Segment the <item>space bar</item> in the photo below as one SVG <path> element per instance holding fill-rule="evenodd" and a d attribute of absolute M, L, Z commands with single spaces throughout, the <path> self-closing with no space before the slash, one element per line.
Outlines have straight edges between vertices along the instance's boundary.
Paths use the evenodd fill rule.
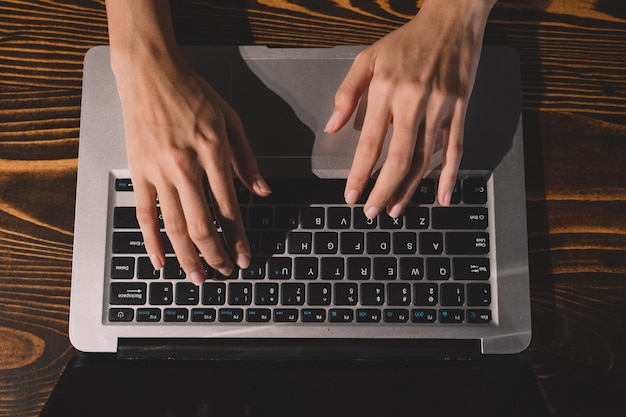
<path fill-rule="evenodd" d="M 260 204 L 293 204 L 297 205 L 306 204 L 344 204 L 345 179 L 308 179 L 268 179 L 266 180 L 273 193 L 266 197 L 253 196 L 253 203 Z"/>

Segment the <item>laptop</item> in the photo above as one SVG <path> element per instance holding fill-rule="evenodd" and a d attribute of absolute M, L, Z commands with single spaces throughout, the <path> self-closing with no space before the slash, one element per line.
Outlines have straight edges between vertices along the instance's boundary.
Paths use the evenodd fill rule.
<path fill-rule="evenodd" d="M 362 46 L 299 49 L 258 46 L 199 46 L 182 48 L 189 62 L 233 107 L 240 116 L 262 172 L 274 193 L 264 200 L 250 195 L 239 183 L 236 188 L 253 253 L 251 267 L 224 277 L 207 268 L 210 278 L 199 288 L 186 279 L 163 232 L 167 254 L 166 267 L 155 271 L 149 264 L 134 213 L 133 187 L 128 169 L 121 107 L 109 61 L 109 47 L 103 46 L 90 49 L 85 59 L 80 138 L 69 333 L 72 344 L 82 352 L 113 352 L 127 358 L 173 357 L 220 359 L 388 359 L 434 357 L 464 357 L 521 352 L 530 344 L 531 331 L 519 61 L 513 49 L 487 45 L 483 50 L 466 118 L 464 154 L 451 207 L 440 207 L 434 199 L 442 154 L 439 149 L 404 215 L 394 219 L 385 214 L 370 222 L 363 215 L 361 203 L 349 208 L 343 201 L 343 189 L 359 134 L 366 103 L 362 103 L 349 124 L 332 136 L 322 132 L 334 105 L 334 94 Z"/>

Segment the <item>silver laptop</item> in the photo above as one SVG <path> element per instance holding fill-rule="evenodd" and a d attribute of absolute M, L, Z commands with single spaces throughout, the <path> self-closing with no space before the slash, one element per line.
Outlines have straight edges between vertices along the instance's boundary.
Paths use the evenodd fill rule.
<path fill-rule="evenodd" d="M 168 249 L 166 267 L 156 271 L 150 267 L 134 214 L 134 195 L 127 163 L 122 111 L 110 65 L 108 46 L 91 49 L 85 59 L 81 123 L 69 332 L 72 345 L 85 352 L 116 352 L 133 356 L 158 354 L 207 357 L 386 358 L 514 353 L 524 350 L 530 342 L 531 332 L 519 64 L 516 54 L 507 47 L 484 47 L 466 119 L 465 150 L 451 207 L 439 207 L 435 200 L 440 157 L 437 153 L 405 214 L 395 220 L 382 213 L 374 222 L 365 221 L 361 205 L 351 208 L 343 204 L 343 188 L 358 138 L 364 109 L 360 108 L 347 126 L 332 137 L 322 131 L 333 108 L 334 94 L 361 47 L 278 49 L 256 46 L 234 47 L 198 47 L 183 48 L 189 62 L 238 111 L 263 173 L 274 192 L 268 200 L 251 197 L 240 185 L 236 185 L 253 253 L 252 266 L 225 278 L 208 269 L 211 278 L 199 288 L 186 279 L 172 251 Z"/>

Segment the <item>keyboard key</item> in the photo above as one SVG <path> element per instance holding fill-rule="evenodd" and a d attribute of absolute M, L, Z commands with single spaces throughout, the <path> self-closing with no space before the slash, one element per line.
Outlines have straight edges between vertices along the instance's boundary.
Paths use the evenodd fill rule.
<path fill-rule="evenodd" d="M 241 322 L 243 319 L 243 309 L 239 308 L 220 308 L 218 312 L 218 320 L 221 322 Z"/>
<path fill-rule="evenodd" d="M 460 203 L 462 198 L 462 193 L 461 182 L 462 181 L 458 180 L 455 182 L 455 186 L 453 189 L 451 196 L 450 204 L 458 204 Z"/>
<path fill-rule="evenodd" d="M 288 257 L 275 257 L 269 259 L 268 264 L 268 269 L 267 274 L 270 279 L 287 279 L 291 278 L 292 270 L 292 259 Z"/>
<path fill-rule="evenodd" d="M 439 321 L 442 323 L 462 323 L 464 320 L 464 310 L 458 309 L 443 309 L 439 311 Z"/>
<path fill-rule="evenodd" d="M 279 289 L 277 283 L 256 283 L 255 286 L 255 304 L 260 305 L 278 305 L 278 295 Z"/>
<path fill-rule="evenodd" d="M 419 234 L 419 250 L 421 254 L 438 255 L 443 253 L 443 234 L 439 232 L 424 232 Z"/>
<path fill-rule="evenodd" d="M 316 254 L 336 254 L 338 251 L 338 234 L 335 232 L 317 232 L 314 237 L 314 249 Z"/>
<path fill-rule="evenodd" d="M 164 322 L 188 322 L 189 313 L 188 309 L 184 308 L 166 308 L 164 311 Z"/>
<path fill-rule="evenodd" d="M 489 306 L 491 303 L 491 288 L 490 284 L 484 283 L 473 283 L 467 285 L 467 302 L 468 306 Z"/>
<path fill-rule="evenodd" d="M 275 213 L 275 224 L 278 229 L 285 229 L 292 230 L 297 228 L 299 223 L 299 211 L 298 207 L 294 207 L 288 206 L 286 207 L 282 206 L 276 208 Z"/>
<path fill-rule="evenodd" d="M 371 275 L 371 259 L 368 257 L 351 257 L 347 259 L 347 265 L 348 269 L 347 274 L 348 279 L 353 280 L 366 280 L 370 279 Z"/>
<path fill-rule="evenodd" d="M 113 257 L 111 261 L 111 279 L 130 279 L 134 277 L 135 259 L 134 257 Z"/>
<path fill-rule="evenodd" d="M 226 284 L 222 283 L 210 282 L 205 282 L 202 286 L 202 304 L 207 305 L 223 305 L 225 302 Z"/>
<path fill-rule="evenodd" d="M 460 280 L 485 280 L 490 278 L 490 266 L 488 258 L 453 258 L 454 274 L 454 278 Z"/>
<path fill-rule="evenodd" d="M 321 278 L 325 280 L 340 280 L 345 277 L 344 258 L 338 257 L 325 257 L 321 259 Z"/>
<path fill-rule="evenodd" d="M 353 209 L 354 219 L 354 229 L 375 229 L 377 226 L 377 218 L 371 219 L 367 218 L 364 213 L 362 207 L 356 207 Z"/>
<path fill-rule="evenodd" d="M 411 285 L 407 283 L 395 283 L 387 285 L 387 301 L 388 305 L 393 306 L 408 306 L 411 302 Z"/>
<path fill-rule="evenodd" d="M 138 308 L 137 311 L 137 322 L 159 322 L 161 319 L 161 309 L 157 308 Z"/>
<path fill-rule="evenodd" d="M 423 279 L 424 275 L 424 259 L 415 257 L 401 257 L 400 260 L 400 273 L 399 277 L 403 280 L 419 280 Z"/>
<path fill-rule="evenodd" d="M 109 308 L 109 322 L 131 322 L 134 318 L 134 310 L 131 308 Z"/>
<path fill-rule="evenodd" d="M 367 234 L 367 254 L 389 254 L 391 250 L 391 237 L 390 233 L 386 232 L 372 232 Z"/>
<path fill-rule="evenodd" d="M 383 316 L 384 322 L 389 323 L 406 323 L 409 319 L 409 311 L 406 309 L 384 309 Z"/>
<path fill-rule="evenodd" d="M 404 215 L 407 229 L 427 229 L 430 225 L 430 211 L 428 207 L 422 207 L 410 206 L 406 208 Z"/>
<path fill-rule="evenodd" d="M 261 234 L 261 250 L 263 254 L 271 255 L 274 254 L 282 254 L 286 251 L 285 243 L 286 237 L 285 233 L 281 232 L 272 232 L 266 231 Z"/>
<path fill-rule="evenodd" d="M 421 283 L 417 284 L 414 284 L 414 306 L 435 306 L 438 302 L 438 295 L 439 293 L 437 284 L 425 283 Z"/>
<path fill-rule="evenodd" d="M 378 309 L 358 309 L 356 313 L 356 321 L 360 323 L 376 323 L 380 322 L 381 318 L 381 311 Z"/>
<path fill-rule="evenodd" d="M 404 220 L 403 216 L 395 218 L 390 217 L 385 211 L 379 215 L 380 223 L 380 229 L 401 229 L 403 226 Z"/>
<path fill-rule="evenodd" d="M 417 250 L 417 234 L 413 232 L 397 232 L 393 234 L 393 250 L 394 254 L 403 255 L 415 254 Z"/>
<path fill-rule="evenodd" d="M 241 274 L 243 279 L 264 279 L 266 271 L 265 266 L 265 259 L 258 257 L 252 257 L 249 267 L 243 270 Z"/>
<path fill-rule="evenodd" d="M 446 235 L 446 250 L 448 254 L 459 255 L 484 255 L 489 253 L 489 237 L 488 233 L 480 232 L 448 232 Z"/>
<path fill-rule="evenodd" d="M 322 229 L 325 225 L 325 211 L 323 207 L 308 207 L 303 210 L 301 222 L 303 229 Z"/>
<path fill-rule="evenodd" d="M 294 263 L 294 278 L 299 279 L 317 279 L 319 275 L 318 260 L 317 258 L 310 257 L 296 257 Z"/>
<path fill-rule="evenodd" d="M 326 321 L 326 310 L 322 309 L 308 309 L 308 308 L 301 311 L 302 315 L 301 322 L 312 323 L 320 323 Z"/>
<path fill-rule="evenodd" d="M 333 229 L 348 229 L 351 224 L 351 207 L 329 207 L 327 213 L 327 220 L 328 228 Z"/>
<path fill-rule="evenodd" d="M 483 207 L 434 207 L 432 210 L 432 221 L 434 229 L 458 229 L 477 230 L 486 229 L 488 226 L 488 215 L 487 208 Z"/>
<path fill-rule="evenodd" d="M 228 296 L 229 304 L 234 305 L 250 305 L 252 301 L 252 283 L 230 283 L 228 287 Z"/>
<path fill-rule="evenodd" d="M 250 308 L 246 310 L 246 322 L 269 322 L 271 319 L 271 309 L 267 308 Z"/>
<path fill-rule="evenodd" d="M 156 279 L 160 278 L 161 272 L 160 270 L 154 268 L 149 258 L 147 257 L 140 257 L 137 261 L 137 277 L 140 279 Z"/>
<path fill-rule="evenodd" d="M 112 305 L 142 305 L 146 303 L 147 299 L 146 292 L 147 294 L 147 285 L 144 283 L 112 283 L 110 287 L 110 296 L 109 303 Z"/>
<path fill-rule="evenodd" d="M 411 321 L 414 323 L 434 323 L 437 317 L 436 310 L 432 309 L 413 309 L 411 312 Z"/>
<path fill-rule="evenodd" d="M 340 237 L 340 250 L 341 254 L 362 254 L 364 251 L 364 245 L 365 237 L 364 233 L 360 232 L 343 232 Z"/>
<path fill-rule="evenodd" d="M 412 201 L 417 204 L 433 204 L 435 201 L 436 192 L 435 187 L 435 180 L 431 178 L 423 178 L 420 182 L 413 196 Z"/>
<path fill-rule="evenodd" d="M 113 224 L 114 229 L 139 229 L 139 224 L 136 217 L 136 207 L 114 207 Z"/>
<path fill-rule="evenodd" d="M 491 322 L 492 318 L 491 311 L 484 309 L 469 309 L 467 312 L 467 323 L 477 323 L 486 324 Z"/>
<path fill-rule="evenodd" d="M 173 288 L 172 283 L 152 283 L 150 286 L 149 303 L 153 305 L 169 305 L 173 303 L 174 299 Z"/>
<path fill-rule="evenodd" d="M 335 284 L 334 295 L 335 300 L 334 301 L 335 305 L 342 306 L 352 305 L 356 305 L 358 301 L 358 284 L 352 283 L 343 283 L 339 284 Z"/>
<path fill-rule="evenodd" d="M 361 285 L 361 304 L 365 306 L 378 306 L 383 305 L 385 298 L 385 289 L 384 284 L 380 283 L 365 283 Z"/>
<path fill-rule="evenodd" d="M 167 257 L 165 263 L 164 269 L 163 271 L 163 275 L 165 279 L 185 279 L 186 275 L 184 271 L 175 257 Z"/>
<path fill-rule="evenodd" d="M 274 221 L 274 216 L 272 207 L 260 206 L 254 206 L 249 208 L 249 227 L 253 229 L 268 229 L 272 228 Z"/>
<path fill-rule="evenodd" d="M 299 311 L 296 309 L 284 309 L 280 308 L 274 310 L 274 322 L 297 322 L 299 315 Z"/>
<path fill-rule="evenodd" d="M 426 278 L 430 280 L 447 280 L 451 277 L 450 259 L 441 257 L 435 257 L 431 258 L 426 258 Z"/>
<path fill-rule="evenodd" d="M 379 280 L 395 280 L 397 277 L 397 259 L 394 257 L 376 257 L 373 261 L 373 275 L 374 279 Z"/>
<path fill-rule="evenodd" d="M 330 305 L 331 301 L 331 284 L 327 283 L 310 283 L 308 289 L 308 304 L 315 306 Z"/>
<path fill-rule="evenodd" d="M 466 178 L 463 182 L 463 202 L 466 204 L 485 204 L 487 201 L 487 187 L 485 179 L 473 178 Z"/>
<path fill-rule="evenodd" d="M 441 285 L 440 289 L 441 293 L 441 306 L 463 306 L 465 299 L 465 289 L 463 284 L 450 283 L 446 283 Z"/>
<path fill-rule="evenodd" d="M 284 283 L 281 287 L 281 303 L 284 305 L 303 305 L 305 300 L 305 284 L 301 283 Z"/>
<path fill-rule="evenodd" d="M 214 322 L 216 319 L 216 310 L 213 308 L 195 308 L 191 310 L 191 322 Z"/>
<path fill-rule="evenodd" d="M 354 321 L 354 311 L 351 309 L 340 309 L 342 308 L 336 309 L 334 308 L 329 310 L 329 321 L 335 323 L 348 323 Z"/>
<path fill-rule="evenodd" d="M 133 191 L 133 186 L 132 182 L 130 178 L 119 178 L 115 180 L 115 190 L 117 191 L 128 192 Z"/>
<path fill-rule="evenodd" d="M 181 305 L 196 305 L 199 303 L 200 295 L 200 287 L 192 283 L 188 282 L 180 282 L 176 284 L 176 304 Z"/>
<path fill-rule="evenodd" d="M 308 232 L 290 232 L 287 239 L 288 245 L 288 254 L 310 254 L 312 251 L 312 233 Z"/>

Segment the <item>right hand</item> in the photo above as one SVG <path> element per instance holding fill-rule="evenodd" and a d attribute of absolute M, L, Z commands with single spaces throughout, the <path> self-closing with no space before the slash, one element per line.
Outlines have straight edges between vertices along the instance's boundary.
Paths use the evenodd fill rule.
<path fill-rule="evenodd" d="M 233 170 L 245 186 L 257 195 L 265 196 L 272 192 L 260 175 L 255 157 L 248 142 L 238 115 L 213 88 L 181 60 L 155 59 L 151 62 L 130 59 L 114 66 L 124 117 L 129 166 L 135 192 L 138 220 L 144 239 L 146 250 L 155 268 L 160 270 L 165 264 L 165 255 L 160 233 L 156 206 L 157 196 L 166 231 L 181 267 L 192 282 L 199 285 L 207 278 L 204 265 L 198 254 L 198 249 L 207 264 L 224 275 L 230 275 L 235 264 L 242 268 L 249 267 L 251 254 L 233 184 Z M 224 245 L 214 223 L 204 191 L 206 179 L 211 196 L 213 212 L 223 232 Z"/>

